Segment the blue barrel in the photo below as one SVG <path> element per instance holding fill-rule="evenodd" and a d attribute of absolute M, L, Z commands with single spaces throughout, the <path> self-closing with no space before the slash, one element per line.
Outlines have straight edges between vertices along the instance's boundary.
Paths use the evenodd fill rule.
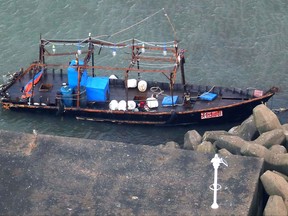
<path fill-rule="evenodd" d="M 73 104 L 73 89 L 68 86 L 64 86 L 62 87 L 61 88 L 62 100 L 65 106 L 67 107 L 71 107 Z"/>

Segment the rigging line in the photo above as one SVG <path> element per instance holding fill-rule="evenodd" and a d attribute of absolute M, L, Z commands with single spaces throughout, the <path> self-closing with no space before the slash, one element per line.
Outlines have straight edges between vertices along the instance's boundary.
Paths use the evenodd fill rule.
<path fill-rule="evenodd" d="M 49 44 L 45 45 L 47 47 L 55 45 L 60 46 L 79 46 L 84 47 L 89 46 L 87 44 L 77 43 L 72 43 L 66 42 L 68 43 L 56 42 L 49 42 Z"/>
<path fill-rule="evenodd" d="M 144 44 L 155 47 L 175 47 L 174 41 L 164 42 L 146 42 L 135 39 L 133 40 L 138 41 L 138 43 L 130 44 L 130 43 L 125 45 L 127 46 L 121 46 L 124 47 L 130 47 L 134 45 L 135 46 L 140 46 Z M 120 44 L 122 44 L 130 41 L 133 39 L 127 39 L 129 40 L 125 40 L 120 42 L 114 43 L 115 45 Z M 112 43 L 111 41 L 110 43 Z"/>
<path fill-rule="evenodd" d="M 171 68 L 175 66 L 176 65 L 169 64 L 171 65 L 166 64 L 168 65 L 161 64 L 163 65 L 159 64 L 149 64 L 143 63 L 145 64 L 142 63 L 141 65 L 145 67 L 143 68 L 155 68 L 157 65 L 157 68 Z"/>
<path fill-rule="evenodd" d="M 167 46 L 172 46 L 170 47 L 174 46 L 174 42 L 176 41 L 161 42 L 157 41 L 159 42 L 147 42 L 140 40 L 136 38 L 131 38 L 132 39 L 128 39 L 115 43 L 116 44 L 120 44 L 128 42 L 130 42 L 134 39 L 134 45 L 142 45 L 143 43 L 146 44 L 153 46 L 157 46 L 170 44 L 172 44 Z M 129 45 L 132 46 L 132 44 Z M 110 43 L 112 43 L 111 41 Z M 136 43 L 137 42 L 139 43 Z M 160 45 L 157 45 L 158 44 Z"/>
<path fill-rule="evenodd" d="M 168 19 L 168 21 L 170 24 L 174 33 L 174 38 L 176 41 L 176 32 L 174 27 L 167 13 L 163 7 L 163 10 L 167 19 Z"/>
<path fill-rule="evenodd" d="M 133 39 L 138 42 L 144 44 L 142 43 L 147 44 L 152 44 L 150 45 L 154 44 L 152 45 L 162 44 L 160 45 L 165 44 L 174 44 L 175 42 L 176 41 L 161 42 L 157 41 L 159 42 L 155 42 L 147 41 L 149 42 L 145 41 L 147 42 L 137 39 L 138 38 Z"/>
<path fill-rule="evenodd" d="M 143 22 L 159 13 L 159 12 L 164 11 L 165 11 L 163 7 L 162 9 L 161 9 L 158 11 L 154 13 L 140 21 L 128 27 L 117 32 L 110 35 L 109 37 L 111 37 L 123 32 L 124 31 L 125 31 L 137 25 L 138 25 Z"/>
<path fill-rule="evenodd" d="M 129 39 L 128 39 L 115 43 L 116 44 L 120 44 L 130 42 L 133 40 L 133 38 Z M 131 43 L 128 44 L 126 45 L 133 46 L 129 44 Z"/>
<path fill-rule="evenodd" d="M 129 45 L 121 46 L 117 46 L 117 44 L 113 45 L 102 45 L 94 44 L 94 46 L 105 48 L 114 48 L 118 50 L 119 49 L 123 49 L 131 46 Z"/>
<path fill-rule="evenodd" d="M 97 39 L 103 37 L 109 37 L 109 35 L 105 35 L 107 34 L 103 35 L 100 35 L 92 37 L 90 38 L 94 39 Z"/>
<path fill-rule="evenodd" d="M 164 42 L 160 43 L 160 41 L 158 44 L 151 42 L 153 43 L 149 42 L 145 42 L 146 45 L 157 47 L 163 47 L 161 48 L 168 47 L 174 47 L 174 44 L 171 43 L 171 45 L 168 45 Z"/>

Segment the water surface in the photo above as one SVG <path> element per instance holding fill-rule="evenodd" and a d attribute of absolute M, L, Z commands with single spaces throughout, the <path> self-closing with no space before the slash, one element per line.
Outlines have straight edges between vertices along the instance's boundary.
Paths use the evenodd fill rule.
<path fill-rule="evenodd" d="M 165 0 L 153 1 L 129 0 L 131 1 L 97 0 L 78 1 L 72 0 L 56 0 L 52 1 L 44 0 L 0 0 L 0 75 L 16 71 L 22 67 L 26 67 L 33 61 L 38 59 L 38 44 L 40 36 L 51 39 L 63 39 L 86 38 L 91 31 L 93 36 L 108 35 L 105 39 L 116 42 L 132 38 L 137 38 L 144 41 L 172 41 L 175 37 L 180 41 L 179 46 L 186 49 L 186 74 L 188 82 L 209 85 L 266 88 L 277 86 L 282 90 L 268 103 L 271 108 L 287 107 L 287 74 L 288 2 L 284 1 L 263 1 L 259 0 L 237 1 L 226 0 L 206 1 L 187 0 L 179 1 Z M 144 144 L 156 145 L 172 140 L 182 143 L 184 134 L 189 130 L 195 129 L 201 132 L 210 129 L 226 129 L 234 125 L 214 125 L 210 127 L 199 127 L 193 126 L 166 128 L 135 126 L 78 121 L 73 118 L 60 117 L 26 113 L 18 113 L 1 110 L 0 115 L 0 129 L 31 133 L 34 128 L 40 133 L 84 138 L 110 140 Z M 159 10 L 161 11 L 154 16 L 120 34 L 114 34 L 148 17 Z M 280 116 L 283 123 L 288 119 L 285 113 Z M 169 23 L 162 8 L 164 7 L 171 22 Z M 110 55 L 110 51 L 105 50 L 103 55 Z M 106 61 L 99 57 L 99 62 Z"/>

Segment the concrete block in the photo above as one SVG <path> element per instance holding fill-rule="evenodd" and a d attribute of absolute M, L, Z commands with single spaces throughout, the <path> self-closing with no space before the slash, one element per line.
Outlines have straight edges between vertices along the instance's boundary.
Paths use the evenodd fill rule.
<path fill-rule="evenodd" d="M 196 150 L 197 152 L 208 153 L 214 154 L 216 153 L 215 148 L 212 143 L 207 141 L 203 141 L 200 145 L 198 145 Z"/>
<path fill-rule="evenodd" d="M 279 154 L 283 154 L 287 153 L 287 152 L 286 148 L 282 145 L 274 145 L 269 148 L 269 149 L 272 153 Z"/>
<path fill-rule="evenodd" d="M 271 196 L 270 196 L 265 207 L 263 214 L 263 216 L 269 216 L 273 215 L 278 216 L 287 216 L 287 210 L 284 202 L 281 196 L 273 195 Z"/>
<path fill-rule="evenodd" d="M 237 126 L 230 130 L 228 132 L 238 136 L 244 140 L 249 141 L 253 140 L 260 135 L 257 128 L 256 127 L 253 115 L 251 115 L 251 116 L 241 123 L 241 125 Z"/>
<path fill-rule="evenodd" d="M 268 195 L 272 196 L 273 195 L 277 195 L 283 198 L 283 200 L 288 199 L 288 182 L 281 176 L 276 174 L 269 170 L 268 170 L 263 174 L 262 174 L 260 178 L 265 190 L 266 191 Z"/>
<path fill-rule="evenodd" d="M 197 147 L 201 142 L 202 138 L 200 134 L 195 130 L 191 130 L 187 132 L 186 133 L 184 136 L 184 145 L 183 147 L 184 149 L 195 150 Z"/>
<path fill-rule="evenodd" d="M 229 156 L 233 154 L 231 153 L 227 150 L 228 149 L 223 148 L 219 150 L 218 153 L 223 156 L 226 157 L 224 156 Z"/>
<path fill-rule="evenodd" d="M 228 135 L 230 136 L 234 135 L 228 132 L 223 130 L 218 130 L 220 131 L 207 131 L 203 134 L 203 138 L 202 141 L 208 141 L 212 143 L 213 143 L 217 140 L 218 140 L 220 135 Z"/>
<path fill-rule="evenodd" d="M 240 155 L 240 153 L 241 147 L 247 143 L 247 141 L 246 141 L 241 138 L 237 136 L 229 135 L 220 135 L 214 143 L 217 147 L 218 148 L 224 148 L 226 149 L 233 154 L 237 154 Z"/>
<path fill-rule="evenodd" d="M 255 122 L 256 127 L 261 135 L 263 133 L 269 131 L 270 131 L 274 129 L 281 128 L 281 125 L 279 120 L 275 113 L 266 106 L 267 105 L 262 104 L 257 106 L 253 109 L 253 114 Z"/>
<path fill-rule="evenodd" d="M 271 152 L 266 148 L 263 146 L 257 144 L 251 143 L 242 146 L 240 151 L 243 156 L 249 156 L 263 158 L 266 162 L 269 156 L 270 157 Z"/>
<path fill-rule="evenodd" d="M 269 131 L 268 131 L 261 134 L 258 138 L 254 140 L 255 143 L 263 146 L 269 149 L 271 147 L 274 145 L 281 145 L 285 144 L 286 140 L 285 134 L 283 129 L 274 129 Z"/>

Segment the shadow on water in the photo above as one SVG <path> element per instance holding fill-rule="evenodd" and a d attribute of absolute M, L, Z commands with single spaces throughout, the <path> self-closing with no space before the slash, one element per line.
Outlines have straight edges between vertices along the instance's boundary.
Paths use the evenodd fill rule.
<path fill-rule="evenodd" d="M 190 130 L 195 130 L 202 135 L 205 131 L 214 130 L 228 130 L 238 123 L 231 124 L 233 123 L 225 124 L 204 126 L 198 125 L 176 126 L 163 127 L 155 126 L 118 124 L 86 121 L 78 120 L 72 117 L 62 117 L 37 113 L 26 113 L 7 111 L 2 111 L 0 122 L 0 126 L 2 129 L 20 132 L 31 133 L 34 128 L 38 133 L 42 134 L 62 136 L 109 141 L 129 143 L 156 146 L 154 145 L 164 144 L 169 141 L 174 141 L 182 145 L 184 140 L 185 133 Z"/>

